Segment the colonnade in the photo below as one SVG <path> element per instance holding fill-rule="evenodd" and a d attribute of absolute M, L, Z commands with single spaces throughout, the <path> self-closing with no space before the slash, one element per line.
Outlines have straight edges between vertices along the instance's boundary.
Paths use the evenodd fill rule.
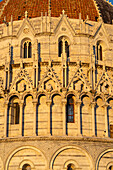
<path fill-rule="evenodd" d="M 77 118 L 78 122 L 77 123 L 77 132 L 78 136 L 80 136 L 82 135 L 81 124 L 81 105 L 82 101 L 79 99 L 75 104 L 77 108 Z M 91 132 L 92 130 L 92 135 L 90 136 L 96 136 L 96 115 L 95 110 L 96 102 L 93 102 L 89 105 L 91 106 L 92 120 L 92 127 Z M 67 99 L 62 99 L 62 111 L 63 129 L 63 136 L 67 135 L 66 132 L 66 111 Z M 46 103 L 47 105 L 46 109 L 47 111 L 48 116 L 47 125 L 47 135 L 51 135 L 51 127 L 50 122 L 51 124 L 50 111 L 51 113 L 50 109 L 52 101 L 53 100 L 47 99 Z M 36 124 L 37 110 L 38 101 L 37 100 L 33 100 L 33 115 L 34 113 L 33 120 L 33 136 L 37 136 Z M 7 137 L 8 135 L 8 117 L 9 101 L 5 102 L 5 110 L 4 127 L 4 137 Z M 105 117 L 105 129 L 103 129 L 105 132 L 105 137 L 109 137 L 109 133 L 108 114 L 108 103 L 106 103 L 103 105 Z M 22 136 L 23 124 L 22 125 L 23 119 L 23 113 L 24 105 L 24 101 L 20 101 L 22 102 L 19 102 L 20 109 L 19 124 L 19 135 Z"/>

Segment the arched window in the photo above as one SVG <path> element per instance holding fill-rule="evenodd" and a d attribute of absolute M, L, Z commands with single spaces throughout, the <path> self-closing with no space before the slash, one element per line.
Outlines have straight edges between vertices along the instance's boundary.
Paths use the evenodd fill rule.
<path fill-rule="evenodd" d="M 110 165 L 109 170 L 113 170 L 113 166 L 111 166 Z"/>
<path fill-rule="evenodd" d="M 32 44 L 30 40 L 26 40 L 28 41 L 24 41 L 23 46 L 23 57 L 26 58 L 31 58 L 32 56 Z"/>
<path fill-rule="evenodd" d="M 61 37 L 59 40 L 58 51 L 59 49 L 59 57 L 61 57 L 63 53 L 65 53 L 67 58 L 69 57 L 69 43 L 66 37 Z"/>
<path fill-rule="evenodd" d="M 23 164 L 22 170 L 31 170 L 31 166 L 29 164 L 25 164 L 24 166 Z"/>
<path fill-rule="evenodd" d="M 19 124 L 19 115 L 20 111 L 19 104 L 15 102 L 11 104 L 11 124 Z"/>
<path fill-rule="evenodd" d="M 67 170 L 74 170 L 75 168 L 76 167 L 72 164 L 70 164 L 67 166 Z"/>
<path fill-rule="evenodd" d="M 103 50 L 102 45 L 98 43 L 97 46 L 97 60 L 98 60 L 102 61 L 103 57 Z"/>
<path fill-rule="evenodd" d="M 69 96 L 67 99 L 67 123 L 74 123 L 74 101 L 73 96 Z"/>

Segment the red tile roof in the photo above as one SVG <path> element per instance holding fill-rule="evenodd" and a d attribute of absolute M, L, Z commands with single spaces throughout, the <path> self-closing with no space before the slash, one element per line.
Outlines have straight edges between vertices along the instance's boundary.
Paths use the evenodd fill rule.
<path fill-rule="evenodd" d="M 86 18 L 88 14 L 89 18 L 89 19 L 95 21 L 98 16 L 98 13 L 94 4 L 94 1 L 92 0 L 51 0 L 51 13 L 52 17 L 59 17 L 62 12 L 63 8 L 68 17 L 78 19 L 79 15 L 80 12 L 83 20 L 87 19 Z M 7 22 L 9 22 L 12 14 L 13 16 L 13 20 L 18 20 L 18 16 L 20 16 L 20 19 L 23 19 L 25 16 L 25 11 L 28 11 L 28 17 L 30 17 L 32 18 L 41 16 L 41 13 L 42 11 L 45 16 L 45 12 L 48 12 L 49 4 L 49 0 L 9 0 L 8 4 L 5 7 L 2 15 L 0 18 L 0 23 L 2 23 L 5 15 L 6 17 Z M 1 1 L 0 6 L 1 9 L 1 4 L 3 4 Z"/>

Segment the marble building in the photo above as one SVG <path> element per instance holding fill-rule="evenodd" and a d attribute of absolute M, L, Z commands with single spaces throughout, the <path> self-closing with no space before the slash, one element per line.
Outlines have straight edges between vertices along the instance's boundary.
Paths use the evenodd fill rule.
<path fill-rule="evenodd" d="M 107 0 L 16 0 L 3 0 L 0 4 L 0 170 L 113 170 L 113 6 Z"/>

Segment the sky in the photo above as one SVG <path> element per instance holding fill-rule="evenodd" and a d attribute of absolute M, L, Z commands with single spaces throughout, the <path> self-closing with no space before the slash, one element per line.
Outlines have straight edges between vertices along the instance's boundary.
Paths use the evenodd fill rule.
<path fill-rule="evenodd" d="M 111 2 L 113 5 L 113 0 L 109 0 L 109 2 Z M 2 0 L 0 0 L 1 3 Z M 108 1 L 108 0 L 107 0 L 107 1 Z"/>

